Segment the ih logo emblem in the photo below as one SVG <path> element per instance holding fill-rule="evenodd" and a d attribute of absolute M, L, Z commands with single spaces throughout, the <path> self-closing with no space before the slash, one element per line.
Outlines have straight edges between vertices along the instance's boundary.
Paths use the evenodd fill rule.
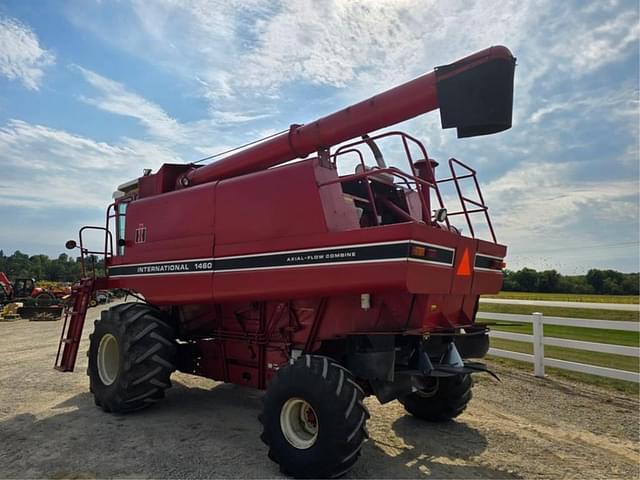
<path fill-rule="evenodd" d="M 135 231 L 135 242 L 136 244 L 145 243 L 147 238 L 147 227 L 143 224 L 139 224 L 138 228 Z"/>

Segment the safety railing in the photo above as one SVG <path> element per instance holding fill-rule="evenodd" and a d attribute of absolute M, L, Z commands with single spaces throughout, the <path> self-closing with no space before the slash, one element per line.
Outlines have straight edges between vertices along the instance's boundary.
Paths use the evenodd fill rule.
<path fill-rule="evenodd" d="M 363 172 L 346 176 L 333 180 L 319 184 L 320 187 L 338 183 L 342 183 L 359 180 L 380 177 L 384 175 L 388 175 L 402 180 L 405 185 L 413 185 L 418 188 L 429 183 L 424 180 L 413 177 L 394 167 L 380 168 L 374 167 Z M 374 217 L 374 222 L 377 227 L 380 224 L 376 200 L 380 200 L 381 202 L 385 202 L 386 206 L 393 208 L 394 206 L 400 210 L 402 210 L 387 199 L 375 197 L 370 181 L 365 182 L 367 193 L 367 200 L 371 206 Z M 420 195 L 423 218 L 430 219 L 430 213 L 422 195 Z M 403 211 L 407 217 L 406 220 L 421 221 L 419 218 L 413 218 L 407 213 Z"/>
<path fill-rule="evenodd" d="M 640 374 L 635 372 L 545 357 L 544 345 L 640 358 L 640 348 L 634 347 L 550 337 L 544 336 L 544 325 L 554 325 L 623 331 L 640 332 L 640 324 L 636 322 L 600 320 L 557 317 L 545 317 L 542 313 L 536 312 L 529 315 L 494 313 L 482 311 L 477 313 L 477 318 L 481 319 L 521 323 L 530 323 L 533 327 L 533 335 L 493 330 L 489 333 L 492 338 L 508 340 L 533 344 L 533 354 L 524 353 L 495 348 L 490 348 L 488 353 L 495 356 L 529 363 L 533 364 L 535 377 L 545 377 L 545 366 L 632 382 L 640 383 Z"/>
<path fill-rule="evenodd" d="M 479 183 L 477 179 L 476 171 L 455 158 L 451 158 L 448 162 L 449 168 L 451 173 L 451 177 L 437 180 L 438 185 L 453 181 L 461 207 L 461 211 L 456 211 L 448 212 L 448 217 L 460 215 L 464 215 L 471 235 L 475 239 L 476 235 L 470 215 L 477 213 L 484 213 L 486 223 L 494 243 L 497 242 L 496 237 L 488 211 L 488 207 L 485 203 Z M 477 196 L 477 200 L 472 199 L 464 195 L 461 183 L 465 179 L 472 179 Z M 456 167 L 460 168 L 467 173 L 458 174 Z"/>
<path fill-rule="evenodd" d="M 475 238 L 477 233 L 473 226 L 472 215 L 480 212 L 484 214 L 486 223 L 493 242 L 497 241 L 491 220 L 476 175 L 476 171 L 459 161 L 453 158 L 448 161 L 451 176 L 440 180 L 436 179 L 435 172 L 424 146 L 419 140 L 403 132 L 397 131 L 392 131 L 346 144 L 337 149 L 331 157 L 331 162 L 337 167 L 338 158 L 350 154 L 356 155 L 363 172 L 350 175 L 341 176 L 338 182 L 342 183 L 369 177 L 380 179 L 382 174 L 387 173 L 403 179 L 402 183 L 410 190 L 414 187 L 418 190 L 423 212 L 423 220 L 427 223 L 432 221 L 431 191 L 435 194 L 435 199 L 440 209 L 446 208 L 439 185 L 452 181 L 462 210 L 456 211 L 447 211 L 447 215 L 444 221 L 448 230 L 452 228 L 448 218 L 460 215 L 464 215 L 471 236 Z M 359 147 L 388 137 L 398 137 L 412 173 L 406 173 L 395 167 L 381 168 L 377 166 L 367 166 Z M 473 180 L 477 197 L 477 201 L 464 195 L 461 181 L 469 178 Z M 377 215 L 375 199 L 370 182 L 366 182 L 368 199 Z M 421 158 L 415 160 L 411 150 L 411 146 L 416 147 Z M 424 162 L 423 171 L 419 172 L 415 164 L 419 160 Z"/>
<path fill-rule="evenodd" d="M 81 270 L 83 278 L 87 277 L 86 261 L 88 257 L 91 261 L 91 274 L 92 278 L 96 278 L 96 255 L 100 255 L 103 257 L 106 269 L 107 259 L 113 255 L 113 241 L 111 233 L 106 227 L 90 226 L 84 226 L 79 231 L 79 245 L 81 257 Z M 87 230 L 102 231 L 104 232 L 104 250 L 90 250 L 84 246 L 84 240 L 83 235 Z"/>
<path fill-rule="evenodd" d="M 430 188 L 435 192 L 440 208 L 444 208 L 444 203 L 437 186 L 433 169 L 430 163 L 426 161 L 429 157 L 423 144 L 417 139 L 403 132 L 397 131 L 391 131 L 368 138 L 348 143 L 338 148 L 330 158 L 333 165 L 337 167 L 338 159 L 348 154 L 356 154 L 363 172 L 340 177 L 339 182 L 334 181 L 329 183 L 342 183 L 370 177 L 380 179 L 385 173 L 401 179 L 403 184 L 410 190 L 414 188 L 419 194 L 421 205 L 423 221 L 427 223 L 431 221 Z M 359 147 L 388 137 L 395 137 L 399 139 L 411 170 L 411 174 L 406 173 L 396 167 L 367 166 L 364 160 L 364 156 Z M 427 171 L 427 178 L 421 178 L 418 174 L 411 151 L 410 144 L 414 145 L 418 150 L 422 158 L 419 160 L 425 160 Z M 375 203 L 375 199 L 370 182 L 366 182 L 367 193 L 376 217 L 376 225 L 378 224 L 377 217 L 377 209 Z M 450 227 L 449 220 L 445 220 L 446 226 Z M 418 221 L 422 219 L 412 219 Z"/>

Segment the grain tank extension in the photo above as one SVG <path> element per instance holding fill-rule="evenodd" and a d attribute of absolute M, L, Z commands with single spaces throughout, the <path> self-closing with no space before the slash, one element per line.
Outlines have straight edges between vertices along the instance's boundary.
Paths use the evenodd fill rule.
<path fill-rule="evenodd" d="M 88 373 L 95 402 L 107 412 L 127 412 L 145 408 L 163 398 L 174 370 L 266 390 L 260 421 L 269 456 L 285 473 L 298 477 L 336 477 L 349 470 L 360 455 L 369 414 L 362 400 L 372 394 L 383 404 L 397 398 L 409 413 L 428 421 L 448 420 L 462 413 L 471 396 L 471 374 L 487 370 L 479 361 L 489 346 L 486 328 L 475 324 L 479 295 L 499 292 L 506 247 L 498 243 L 474 170 L 455 158 L 436 163 L 420 140 L 400 131 L 374 132 L 439 108 L 442 128 L 456 128 L 459 138 L 490 134 L 511 128 L 515 59 L 506 47 L 491 47 L 337 112 L 303 125 L 293 125 L 285 132 L 207 165 L 167 164 L 119 187 L 107 210 L 105 227 L 82 227 L 79 242 L 69 241 L 67 247 L 80 249 L 81 257 L 105 256 L 106 276 L 98 276 L 87 266 L 84 278 L 74 288 L 72 307 L 67 312 L 56 363 L 58 370 L 73 371 L 88 304 L 95 289 L 125 289 L 138 297 L 138 302 L 121 304 L 102 312 L 90 340 Z M 88 229 L 104 234 L 104 245 L 85 245 Z"/>

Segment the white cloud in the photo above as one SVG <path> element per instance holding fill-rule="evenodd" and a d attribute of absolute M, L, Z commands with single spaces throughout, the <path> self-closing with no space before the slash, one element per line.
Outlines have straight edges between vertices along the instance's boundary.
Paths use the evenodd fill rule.
<path fill-rule="evenodd" d="M 38 38 L 34 32 L 27 26 L 14 19 L 4 17 L 0 17 L 0 74 L 12 80 L 19 80 L 27 89 L 38 90 L 46 67 L 53 65 L 55 61 L 55 55 L 40 46 Z"/>
<path fill-rule="evenodd" d="M 516 167 L 483 187 L 484 197 L 491 209 L 494 225 L 501 241 L 509 245 L 511 268 L 531 267 L 536 268 L 553 268 L 554 261 L 557 269 L 566 253 L 555 256 L 544 253 L 555 248 L 574 246 L 578 254 L 583 245 L 598 245 L 616 242 L 632 242 L 638 240 L 639 182 L 635 178 L 604 181 L 581 179 L 577 178 L 587 167 L 579 162 L 557 163 L 541 162 Z"/>
<path fill-rule="evenodd" d="M 618 61 L 633 51 L 632 47 L 637 45 L 640 35 L 640 26 L 637 9 L 632 9 L 614 12 L 610 9 L 598 12 L 599 20 L 604 17 L 605 21 L 592 24 L 586 29 L 583 24 L 573 25 L 573 30 L 576 34 L 566 38 L 564 42 L 558 42 L 553 49 L 554 56 L 562 57 L 568 61 L 564 68 L 568 65 L 582 74 L 588 74 L 599 68 Z M 582 20 L 578 14 L 573 22 L 579 22 Z"/>
<path fill-rule="evenodd" d="M 244 70 L 239 83 L 255 87 L 273 88 L 290 81 L 301 80 L 314 84 L 328 85 L 341 88 L 350 85 L 363 90 L 404 81 L 439 64 L 452 61 L 475 50 L 494 44 L 513 40 L 517 43 L 524 27 L 535 20 L 535 10 L 522 2 L 496 1 L 469 3 L 406 0 L 370 2 L 337 0 L 320 4 L 307 0 L 296 2 L 287 2 L 275 16 L 254 25 L 258 40 L 256 48 L 246 53 L 243 59 Z"/>
<path fill-rule="evenodd" d="M 638 121 L 640 91 L 637 86 L 623 85 L 615 89 L 607 88 L 582 92 L 578 92 L 547 99 L 540 101 L 537 109 L 531 114 L 529 121 L 534 124 L 549 121 L 549 116 L 556 113 L 569 114 L 575 118 L 581 119 L 585 116 L 599 116 L 604 115 L 629 122 L 631 126 Z M 566 117 L 562 121 L 566 123 Z"/>
<path fill-rule="evenodd" d="M 232 124 L 243 123 L 256 120 L 267 118 L 271 116 L 270 114 L 266 113 L 254 113 L 250 112 L 230 111 L 220 111 L 212 113 L 212 118 L 216 121 L 222 124 Z"/>
<path fill-rule="evenodd" d="M 150 134 L 162 139 L 170 141 L 177 141 L 184 137 L 183 126 L 176 120 L 168 115 L 161 107 L 139 95 L 128 90 L 120 83 L 107 78 L 92 71 L 79 66 L 74 67 L 86 78 L 84 79 L 100 92 L 101 96 L 95 98 L 87 97 L 80 97 L 81 100 L 100 109 L 111 113 L 136 119 L 143 125 Z"/>
<path fill-rule="evenodd" d="M 123 139 L 118 145 L 101 142 L 64 131 L 11 119 L 6 126 L 0 129 L 0 166 L 4 173 L 0 181 L 0 205 L 9 205 L 33 208 L 74 207 L 105 208 L 116 186 L 126 180 L 140 175 L 143 168 L 158 168 L 162 163 L 176 161 L 174 153 L 163 147 L 139 140 Z"/>
<path fill-rule="evenodd" d="M 152 62 L 187 79 L 202 98 L 209 102 L 212 117 L 223 121 L 224 112 L 252 111 L 251 120 L 276 112 L 293 96 L 286 90 L 293 84 L 299 92 L 301 86 L 311 85 L 326 86 L 336 89 L 328 94 L 334 105 L 346 105 L 416 76 L 440 64 L 447 63 L 489 45 L 506 44 L 519 59 L 516 81 L 515 123 L 523 121 L 540 108 L 539 90 L 551 84 L 563 86 L 567 78 L 582 79 L 603 67 L 623 60 L 633 53 L 638 38 L 638 12 L 633 3 L 592 4 L 588 6 L 542 0 L 523 2 L 515 0 L 487 0 L 480 2 L 421 0 L 344 0 L 277 2 L 269 0 L 242 1 L 195 0 L 188 2 L 130 0 L 127 22 L 109 23 L 98 6 L 75 8 L 67 14 L 78 27 L 86 28 L 144 61 Z M 443 143 L 447 137 L 443 132 L 433 133 Z M 287 118 L 285 122 L 311 120 L 306 118 Z"/>
<path fill-rule="evenodd" d="M 177 148 L 188 155 L 194 152 L 210 154 L 219 151 L 231 142 L 235 142 L 237 137 L 224 132 L 225 127 L 242 125 L 264 119 L 274 115 L 271 111 L 247 111 L 224 110 L 212 112 L 208 118 L 187 122 L 181 122 L 171 116 L 159 105 L 128 89 L 122 84 L 85 68 L 76 65 L 72 67 L 80 73 L 87 82 L 97 90 L 98 95 L 77 97 L 83 102 L 110 113 L 135 119 L 145 130 L 156 145 L 161 145 L 165 148 Z M 238 143 L 246 142 L 246 138 L 237 138 Z"/>

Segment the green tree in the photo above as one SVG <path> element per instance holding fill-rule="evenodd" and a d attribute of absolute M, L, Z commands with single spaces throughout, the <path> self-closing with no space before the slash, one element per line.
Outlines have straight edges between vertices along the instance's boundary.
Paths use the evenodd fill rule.
<path fill-rule="evenodd" d="M 557 291 L 561 276 L 556 270 L 548 270 L 538 273 L 538 278 L 537 283 L 538 291 L 543 292 L 555 292 Z"/>
<path fill-rule="evenodd" d="M 538 281 L 538 275 L 536 270 L 528 268 L 524 268 L 519 271 L 514 273 L 514 281 L 518 284 L 519 290 L 524 291 L 533 292 L 537 291 Z"/>
<path fill-rule="evenodd" d="M 592 269 L 587 272 L 586 281 L 591 285 L 596 293 L 602 293 L 603 289 L 604 282 L 606 277 L 603 271 L 596 269 Z"/>

